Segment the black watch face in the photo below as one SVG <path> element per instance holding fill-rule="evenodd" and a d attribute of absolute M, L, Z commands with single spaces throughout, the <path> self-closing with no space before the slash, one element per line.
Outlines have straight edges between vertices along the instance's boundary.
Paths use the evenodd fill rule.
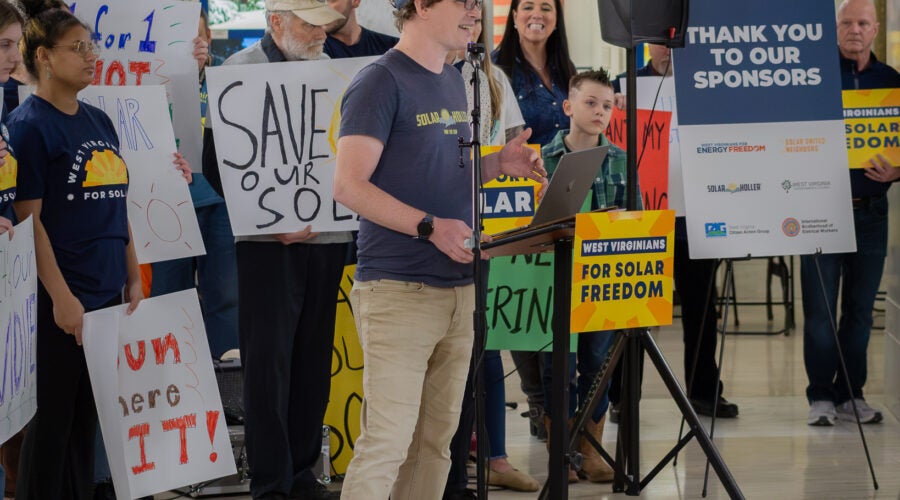
<path fill-rule="evenodd" d="M 433 231 L 433 222 L 430 220 L 423 220 L 418 224 L 417 229 L 419 238 L 423 238 L 427 239 L 431 235 Z"/>

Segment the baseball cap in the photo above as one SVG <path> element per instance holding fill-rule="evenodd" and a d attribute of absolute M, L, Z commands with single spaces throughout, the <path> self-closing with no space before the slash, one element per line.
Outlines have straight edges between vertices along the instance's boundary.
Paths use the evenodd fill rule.
<path fill-rule="evenodd" d="M 394 7 L 394 8 L 398 10 L 404 7 L 411 0 L 391 0 Z"/>
<path fill-rule="evenodd" d="M 271 11 L 290 11 L 298 17 L 310 24 L 317 26 L 325 25 L 338 20 L 344 19 L 344 16 L 329 6 L 326 0 L 266 0 L 265 5 L 266 10 Z"/>

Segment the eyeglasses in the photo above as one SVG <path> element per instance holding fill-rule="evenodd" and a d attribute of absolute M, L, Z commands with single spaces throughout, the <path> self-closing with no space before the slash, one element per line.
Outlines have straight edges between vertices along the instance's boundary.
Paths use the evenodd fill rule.
<path fill-rule="evenodd" d="M 99 53 L 99 48 L 92 42 L 81 40 L 77 40 L 70 44 L 64 44 L 51 46 L 54 48 L 66 47 L 71 48 L 71 50 L 81 57 L 85 57 L 90 54 L 94 54 L 95 55 Z"/>
<path fill-rule="evenodd" d="M 466 10 L 472 10 L 476 8 L 481 8 L 483 4 L 483 0 L 455 0 L 460 3 L 463 3 Z"/>

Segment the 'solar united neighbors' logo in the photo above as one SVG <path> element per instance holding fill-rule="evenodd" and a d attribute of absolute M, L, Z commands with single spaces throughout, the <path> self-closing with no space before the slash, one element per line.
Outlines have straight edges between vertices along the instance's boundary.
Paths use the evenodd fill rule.
<path fill-rule="evenodd" d="M 127 184 L 128 178 L 126 166 L 122 159 L 112 150 L 107 149 L 93 151 L 84 168 L 86 176 L 81 186 L 86 188 L 99 186 Z"/>

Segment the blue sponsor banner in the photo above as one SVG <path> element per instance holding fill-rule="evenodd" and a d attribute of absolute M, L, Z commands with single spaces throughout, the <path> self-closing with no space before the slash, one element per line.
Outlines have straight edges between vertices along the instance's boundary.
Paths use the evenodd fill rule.
<path fill-rule="evenodd" d="M 820 0 L 729 2 L 718 0 L 692 0 L 690 6 L 690 24 L 686 36 L 686 47 L 674 51 L 675 77 L 679 126 L 692 125 L 842 120 L 841 90 L 834 4 Z"/>

